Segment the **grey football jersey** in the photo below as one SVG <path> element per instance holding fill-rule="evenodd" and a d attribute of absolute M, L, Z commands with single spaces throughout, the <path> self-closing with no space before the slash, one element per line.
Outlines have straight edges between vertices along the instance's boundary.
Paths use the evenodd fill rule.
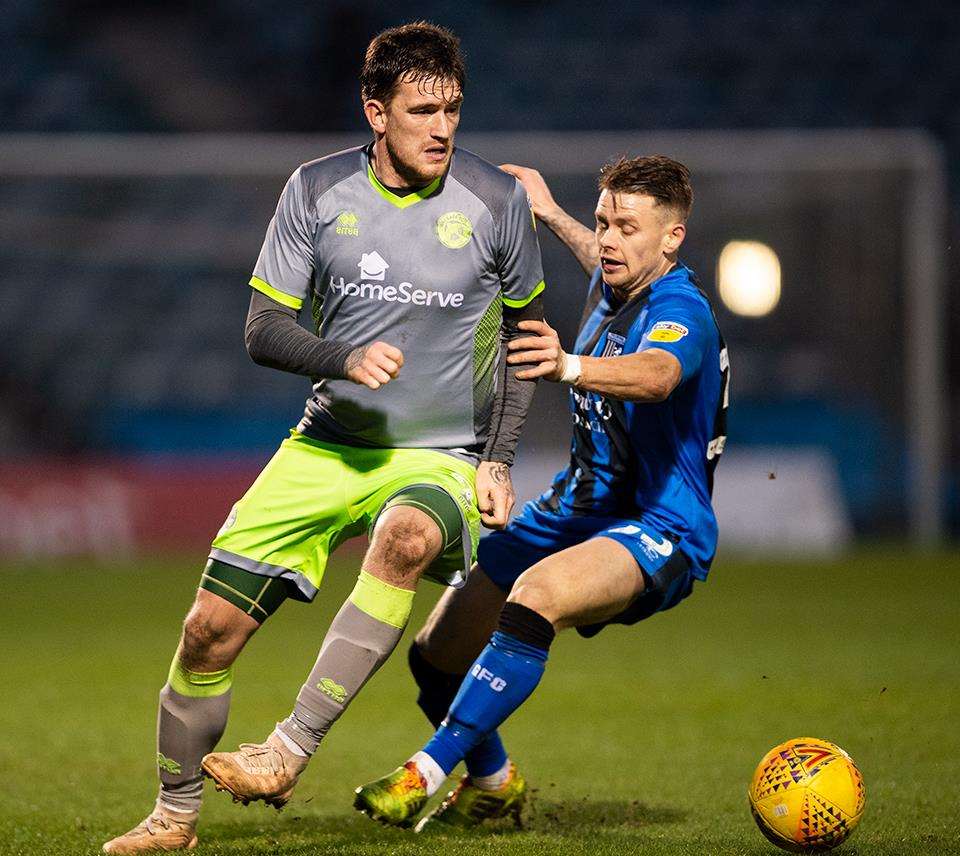
<path fill-rule="evenodd" d="M 485 443 L 494 393 L 503 305 L 522 307 L 544 288 L 541 260 L 534 221 L 524 189 L 516 179 L 464 149 L 455 149 L 447 175 L 411 195 L 399 197 L 379 183 L 370 164 L 368 146 L 337 153 L 300 166 L 288 180 L 265 238 L 250 284 L 279 302 L 298 310 L 309 295 L 319 337 L 365 345 L 379 339 L 400 348 L 405 358 L 399 377 L 375 392 L 345 380 L 317 380 L 298 431 L 327 442 L 388 448 L 411 447 L 463 451 L 472 457 Z"/>

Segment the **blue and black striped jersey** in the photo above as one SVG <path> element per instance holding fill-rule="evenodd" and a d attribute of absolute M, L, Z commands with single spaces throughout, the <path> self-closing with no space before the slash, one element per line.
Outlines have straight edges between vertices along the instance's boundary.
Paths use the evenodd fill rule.
<path fill-rule="evenodd" d="M 638 520 L 673 538 L 690 559 L 695 577 L 705 578 L 716 549 L 717 525 L 711 502 L 714 469 L 725 444 L 729 372 L 728 355 L 708 299 L 698 287 L 693 271 L 679 263 L 628 303 L 620 302 L 602 281 L 599 268 L 594 274 L 574 352 L 597 357 L 619 356 L 658 347 L 676 356 L 682 367 L 682 380 L 667 400 L 657 403 L 621 401 L 572 387 L 569 398 L 574 424 L 570 466 L 556 476 L 552 487 L 537 501 L 542 509 L 565 515 L 596 515 Z"/>

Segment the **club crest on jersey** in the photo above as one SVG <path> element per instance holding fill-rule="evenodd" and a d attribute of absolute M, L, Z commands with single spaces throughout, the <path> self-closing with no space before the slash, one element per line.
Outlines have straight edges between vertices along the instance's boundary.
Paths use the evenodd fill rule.
<path fill-rule="evenodd" d="M 688 335 L 689 331 L 687 327 L 677 322 L 665 321 L 661 321 L 654 324 L 647 336 L 648 341 L 669 343 L 678 341 Z"/>
<path fill-rule="evenodd" d="M 438 219 L 436 225 L 436 233 L 438 238 L 443 245 L 454 250 L 464 248 L 471 239 L 473 232 L 472 223 L 462 212 L 452 211 L 441 215 Z"/>
<path fill-rule="evenodd" d="M 337 217 L 335 230 L 336 234 L 357 237 L 359 236 L 359 217 L 355 212 L 344 211 Z"/>
<path fill-rule="evenodd" d="M 389 265 L 376 250 L 371 253 L 362 253 L 361 259 L 358 264 L 361 279 L 383 281 Z"/>
<path fill-rule="evenodd" d="M 609 333 L 608 332 L 601 357 L 618 356 L 622 354 L 625 343 L 625 337 L 614 333 Z"/>

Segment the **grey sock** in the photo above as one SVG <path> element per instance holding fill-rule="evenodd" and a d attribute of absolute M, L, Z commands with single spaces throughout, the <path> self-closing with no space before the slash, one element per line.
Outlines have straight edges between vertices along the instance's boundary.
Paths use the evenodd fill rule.
<path fill-rule="evenodd" d="M 172 689 L 168 682 L 160 692 L 160 705 L 158 715 L 158 763 L 161 786 L 159 799 L 165 806 L 178 811 L 193 812 L 199 810 L 202 794 L 202 776 L 200 763 L 204 755 L 212 751 L 225 730 L 229 710 L 231 690 L 216 696 L 196 697 L 183 695 Z"/>
<path fill-rule="evenodd" d="M 331 624 L 323 643 L 317 660 L 306 682 L 302 687 L 292 714 L 276 727 L 309 754 L 313 754 L 332 725 L 367 681 L 386 660 L 399 641 L 404 629 L 378 620 L 360 609 L 348 600 L 344 604 Z"/>

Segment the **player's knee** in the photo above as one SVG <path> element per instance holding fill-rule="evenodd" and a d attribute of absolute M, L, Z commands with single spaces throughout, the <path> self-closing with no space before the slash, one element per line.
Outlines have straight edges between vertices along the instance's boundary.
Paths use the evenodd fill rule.
<path fill-rule="evenodd" d="M 423 513 L 410 507 L 396 506 L 384 512 L 377 524 L 371 549 L 372 559 L 402 576 L 419 573 L 436 557 L 440 549 L 440 533 L 435 523 Z"/>
<path fill-rule="evenodd" d="M 212 654 L 230 640 L 233 634 L 233 629 L 227 619 L 196 604 L 187 615 L 183 627 L 180 658 L 185 668 L 194 668 L 205 665 Z"/>
<path fill-rule="evenodd" d="M 508 602 L 518 603 L 536 612 L 554 624 L 561 616 L 561 593 L 548 575 L 536 572 L 534 568 L 520 575 L 514 585 L 508 598 Z"/>

